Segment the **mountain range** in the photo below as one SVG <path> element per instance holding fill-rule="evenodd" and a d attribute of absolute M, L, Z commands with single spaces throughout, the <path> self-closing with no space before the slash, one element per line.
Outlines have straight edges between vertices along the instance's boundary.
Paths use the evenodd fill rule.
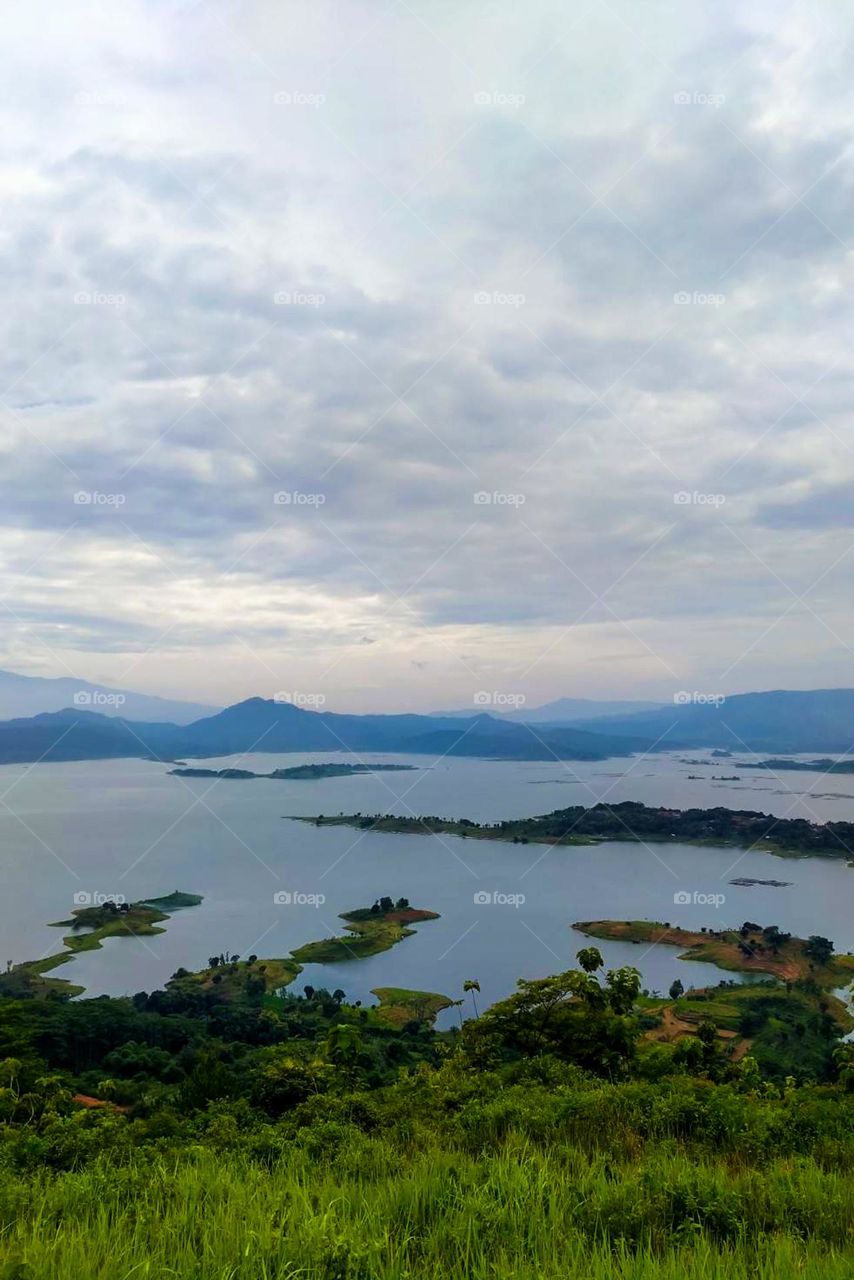
<path fill-rule="evenodd" d="M 583 720 L 580 725 L 558 723 L 534 724 L 482 713 L 464 719 L 456 715 L 355 715 L 309 710 L 287 703 L 255 697 L 184 724 L 100 714 L 83 705 L 0 722 L 0 763 L 138 757 L 171 760 L 181 757 L 203 758 L 254 752 L 379 752 L 531 760 L 597 760 L 667 749 L 714 747 L 788 754 L 802 751 L 847 752 L 854 746 L 854 689 L 808 691 L 774 691 L 733 696 L 720 703 L 692 699 L 681 705 Z"/>
<path fill-rule="evenodd" d="M 218 708 L 192 702 L 179 701 L 88 682 L 71 677 L 50 678 L 24 675 L 6 670 L 0 670 L 0 720 L 35 716 L 47 712 L 56 712 L 72 707 L 99 712 L 102 716 L 185 725 L 215 712 Z"/>

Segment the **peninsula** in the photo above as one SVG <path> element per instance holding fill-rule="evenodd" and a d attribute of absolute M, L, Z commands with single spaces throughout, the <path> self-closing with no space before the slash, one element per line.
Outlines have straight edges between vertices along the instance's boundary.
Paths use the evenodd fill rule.
<path fill-rule="evenodd" d="M 525 844 L 530 842 L 557 845 L 587 845 L 607 840 L 642 843 L 682 843 L 753 848 L 783 856 L 818 856 L 851 859 L 854 852 L 854 822 L 813 823 L 801 818 L 781 818 L 755 811 L 727 809 L 723 807 L 680 809 L 647 806 L 639 802 L 627 802 L 568 807 L 540 816 L 485 825 L 466 818 L 452 819 L 433 816 L 401 816 L 387 813 L 307 817 L 288 814 L 289 819 L 321 825 L 340 825 L 389 833 L 438 834 Z"/>

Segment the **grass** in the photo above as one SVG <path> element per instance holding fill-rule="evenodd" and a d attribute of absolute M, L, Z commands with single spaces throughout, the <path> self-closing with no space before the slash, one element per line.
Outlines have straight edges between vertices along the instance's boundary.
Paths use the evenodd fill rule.
<path fill-rule="evenodd" d="M 850 1280 L 854 1263 L 850 1225 L 854 1217 L 854 1182 L 807 1160 L 773 1162 L 759 1177 L 755 1171 L 659 1150 L 615 1165 L 614 1158 L 565 1144 L 544 1149 L 511 1134 L 496 1149 L 475 1155 L 437 1145 L 407 1151 L 381 1138 L 327 1134 L 325 1150 L 307 1137 L 280 1160 L 264 1164 L 239 1154 L 201 1150 L 175 1156 L 131 1157 L 125 1164 L 96 1163 L 83 1172 L 27 1179 L 9 1175 L 0 1188 L 1 1254 L 9 1280 L 166 1280 L 417 1280 L 654 1280 Z"/>

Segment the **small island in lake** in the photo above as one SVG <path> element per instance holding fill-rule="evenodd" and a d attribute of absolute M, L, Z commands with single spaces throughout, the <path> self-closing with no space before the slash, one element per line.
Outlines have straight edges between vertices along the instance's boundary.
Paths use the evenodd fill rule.
<path fill-rule="evenodd" d="M 762 879 L 746 877 L 740 877 L 729 880 L 729 884 L 746 887 L 759 885 L 773 887 L 789 887 L 792 882 L 786 882 L 773 879 Z"/>
<path fill-rule="evenodd" d="M 269 773 L 260 773 L 234 768 L 226 768 L 219 770 L 193 766 L 175 768 L 169 771 L 170 775 L 198 778 L 233 779 L 240 780 L 262 778 L 277 780 L 316 780 L 333 777 L 348 777 L 352 775 L 416 770 L 416 766 L 399 764 L 377 763 L 373 764 L 359 763 L 355 764 L 332 762 L 317 764 L 307 764 L 277 769 Z"/>

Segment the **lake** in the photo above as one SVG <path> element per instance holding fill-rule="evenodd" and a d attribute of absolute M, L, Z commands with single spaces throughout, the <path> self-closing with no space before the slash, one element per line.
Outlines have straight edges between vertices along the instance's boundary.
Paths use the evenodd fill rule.
<path fill-rule="evenodd" d="M 214 952 L 282 956 L 304 942 L 342 932 L 338 914 L 387 894 L 442 913 L 393 950 L 362 961 L 307 968 L 295 984 L 343 988 L 349 998 L 371 1002 L 370 988 L 385 985 L 430 989 L 458 997 L 465 978 L 479 979 L 484 1005 L 511 992 L 518 977 L 537 977 L 569 967 L 584 939 L 569 927 L 575 919 L 652 917 L 689 927 L 739 925 L 745 918 L 833 938 L 840 950 L 854 949 L 853 872 L 843 860 L 787 859 L 734 849 L 613 842 L 596 846 L 557 848 L 430 836 L 391 835 L 288 821 L 281 815 L 384 811 L 462 817 L 482 821 L 533 815 L 576 804 L 628 800 L 679 807 L 723 805 L 815 820 L 854 819 L 854 776 L 740 771 L 742 782 L 712 782 L 710 776 L 736 772 L 729 759 L 705 767 L 681 763 L 708 753 L 693 751 L 606 762 L 519 763 L 372 755 L 371 761 L 414 764 L 417 771 L 301 781 L 187 779 L 170 776 L 165 765 L 135 760 L 0 766 L 0 830 L 4 891 L 0 900 L 1 961 L 31 959 L 60 950 L 62 933 L 47 923 L 69 917 L 76 893 L 122 894 L 130 900 L 180 889 L 205 894 L 203 906 L 175 914 L 158 938 L 110 940 L 102 950 L 81 955 L 56 974 L 82 983 L 88 995 L 132 993 L 161 986 L 178 967 L 200 968 Z M 710 965 L 681 962 L 673 948 L 598 942 L 608 965 L 636 964 L 648 988 L 665 992 L 675 977 L 696 985 L 727 976 Z M 248 755 L 200 762 L 206 767 L 238 766 L 257 771 L 337 758 L 327 753 Z M 733 876 L 792 881 L 791 887 L 734 886 Z M 323 897 L 321 905 L 275 902 L 280 893 Z"/>

